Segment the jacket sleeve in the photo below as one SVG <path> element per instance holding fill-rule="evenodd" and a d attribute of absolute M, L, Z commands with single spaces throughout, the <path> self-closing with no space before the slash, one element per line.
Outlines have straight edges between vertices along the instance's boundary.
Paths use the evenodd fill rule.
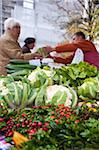
<path fill-rule="evenodd" d="M 22 51 L 23 55 L 25 53 L 31 53 L 30 49 L 24 46 L 22 47 Z"/>
<path fill-rule="evenodd" d="M 19 44 L 17 43 L 12 43 L 14 42 L 10 43 L 12 42 L 6 42 L 6 44 L 4 44 L 4 46 L 3 50 L 6 56 L 7 56 L 12 59 L 18 59 L 29 60 L 34 58 L 34 54 L 30 53 L 23 54 L 22 51 L 22 50 Z"/>
<path fill-rule="evenodd" d="M 58 46 L 55 47 L 55 51 L 58 52 L 72 52 L 76 50 L 77 49 L 77 45 L 73 43 L 69 43 L 71 44 L 66 44 Z"/>
<path fill-rule="evenodd" d="M 60 63 L 66 64 L 70 64 L 73 58 L 73 55 L 67 57 L 61 58 L 63 57 L 50 57 L 53 58 L 55 62 Z"/>

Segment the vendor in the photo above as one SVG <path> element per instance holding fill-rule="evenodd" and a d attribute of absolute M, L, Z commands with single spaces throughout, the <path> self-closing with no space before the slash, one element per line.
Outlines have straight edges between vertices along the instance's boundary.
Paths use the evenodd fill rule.
<path fill-rule="evenodd" d="M 9 63 L 11 59 L 17 59 L 28 60 L 32 59 L 36 57 L 37 58 L 41 58 L 41 56 L 40 55 L 35 53 L 30 53 L 24 54 L 23 55 L 22 50 L 18 42 L 18 39 L 20 34 L 21 26 L 18 20 L 17 20 L 13 18 L 9 18 L 5 20 L 4 25 L 5 32 L 0 38 L 0 75 L 7 75 L 6 65 Z"/>
<path fill-rule="evenodd" d="M 61 45 L 57 46 L 53 48 L 49 46 L 48 47 L 47 46 L 45 50 L 50 53 L 50 52 L 55 51 L 61 54 L 61 53 L 65 52 L 65 53 L 64 57 L 62 57 L 52 56 L 53 59 L 57 62 L 63 63 L 66 64 L 70 64 L 74 56 L 75 52 L 77 49 L 78 48 L 82 50 L 84 54 L 84 61 L 89 63 L 97 67 L 98 69 L 99 67 L 99 54 L 97 50 L 96 49 L 95 45 L 90 41 L 85 39 L 85 34 L 82 32 L 77 32 L 73 35 L 73 39 L 72 43 Z"/>
<path fill-rule="evenodd" d="M 25 53 L 30 53 L 31 52 L 31 48 L 32 50 L 35 46 L 36 39 L 31 37 L 29 37 L 25 39 L 24 42 L 25 43 L 23 47 L 22 48 L 22 52 Z"/>

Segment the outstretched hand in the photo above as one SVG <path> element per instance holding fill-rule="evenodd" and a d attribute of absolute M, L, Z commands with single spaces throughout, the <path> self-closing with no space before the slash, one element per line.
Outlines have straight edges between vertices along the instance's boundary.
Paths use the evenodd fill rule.
<path fill-rule="evenodd" d="M 48 53 L 52 52 L 53 50 L 54 49 L 50 46 L 45 46 L 47 47 L 43 47 L 44 51 Z"/>
<path fill-rule="evenodd" d="M 34 58 L 37 59 L 42 59 L 44 57 L 40 54 L 36 53 L 34 53 Z"/>

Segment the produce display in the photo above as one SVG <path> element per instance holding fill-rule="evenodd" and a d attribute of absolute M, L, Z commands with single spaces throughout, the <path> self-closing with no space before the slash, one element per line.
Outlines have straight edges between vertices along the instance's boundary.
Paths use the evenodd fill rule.
<path fill-rule="evenodd" d="M 63 66 L 59 68 L 52 68 L 46 65 L 42 65 L 41 67 L 37 67 L 32 65 L 25 61 L 13 60 L 7 66 L 8 72 L 8 76 L 0 76 L 0 134 L 5 136 L 6 141 L 11 143 L 13 140 L 14 144 L 11 149 L 34 150 L 53 150 L 80 149 L 88 148 L 98 150 L 99 148 L 98 144 L 99 138 L 99 75 L 99 70 L 95 67 L 85 62 L 82 62 L 78 64 L 71 64 L 67 66 Z"/>
<path fill-rule="evenodd" d="M 6 66 L 7 70 L 7 73 L 12 75 L 16 77 L 17 75 L 17 77 L 22 76 L 23 76 L 27 75 L 30 71 L 36 68 L 36 66 L 30 65 L 28 61 L 18 60 L 10 60 L 10 63 Z"/>

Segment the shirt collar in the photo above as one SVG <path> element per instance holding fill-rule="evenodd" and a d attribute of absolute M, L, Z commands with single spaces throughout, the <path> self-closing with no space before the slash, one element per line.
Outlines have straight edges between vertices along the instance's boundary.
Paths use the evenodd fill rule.
<path fill-rule="evenodd" d="M 14 42 L 19 42 L 15 39 L 14 38 L 9 32 L 5 32 L 3 36 L 7 39 L 8 39 Z"/>

